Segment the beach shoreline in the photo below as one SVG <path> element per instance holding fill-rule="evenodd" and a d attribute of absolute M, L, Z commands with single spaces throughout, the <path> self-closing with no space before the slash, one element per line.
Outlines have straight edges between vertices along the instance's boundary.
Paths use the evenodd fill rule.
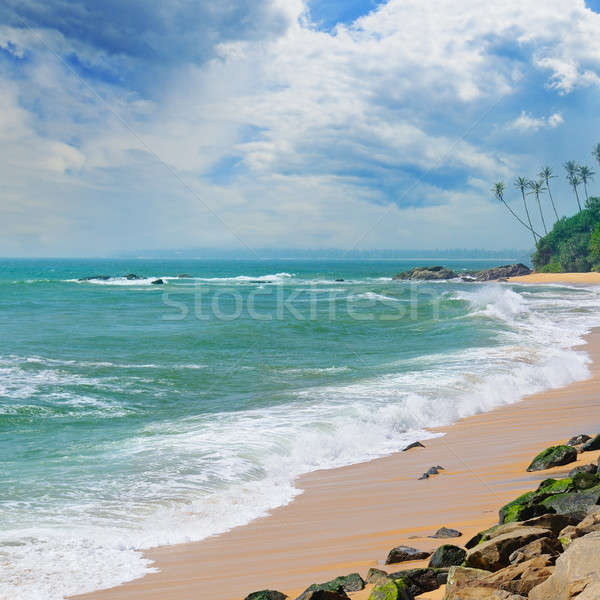
<path fill-rule="evenodd" d="M 527 275 L 512 277 L 507 280 L 511 283 L 540 284 L 568 284 L 591 285 L 600 285 L 600 273 L 595 272 L 575 273 L 534 273 Z"/>
<path fill-rule="evenodd" d="M 293 599 L 312 583 L 357 571 L 364 577 L 370 567 L 384 568 L 382 563 L 390 548 L 404 544 L 431 551 L 444 542 L 427 537 L 442 526 L 454 527 L 464 534 L 453 543 L 464 544 L 470 535 L 497 522 L 497 508 L 551 475 L 566 473 L 574 465 L 536 473 L 526 473 L 526 466 L 541 449 L 579 433 L 600 431 L 600 397 L 596 393 L 600 379 L 600 328 L 586 335 L 586 345 L 578 349 L 590 355 L 590 377 L 584 381 L 526 397 L 523 401 L 463 419 L 450 426 L 431 430 L 446 435 L 426 441 L 424 447 L 337 469 L 317 471 L 300 477 L 295 484 L 304 492 L 288 505 L 273 510 L 268 516 L 199 542 L 156 548 L 144 553 L 160 571 L 111 589 L 73 597 L 82 600 L 186 600 L 193 597 L 215 600 L 240 600 L 251 592 L 267 588 L 280 590 Z M 446 467 L 442 473 L 420 482 L 417 477 L 436 463 Z M 424 565 L 423 561 L 395 565 L 393 570 Z M 367 599 L 369 589 L 351 595 L 354 600 Z M 595 453 L 586 453 L 578 465 L 596 459 Z M 441 598 L 441 590 L 418 597 Z"/>

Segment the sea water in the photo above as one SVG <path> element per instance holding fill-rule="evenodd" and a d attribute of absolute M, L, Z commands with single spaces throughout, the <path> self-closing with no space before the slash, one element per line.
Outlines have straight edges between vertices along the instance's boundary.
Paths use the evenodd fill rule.
<path fill-rule="evenodd" d="M 413 441 L 430 437 L 427 427 L 448 425 L 460 418 L 520 400 L 524 395 L 583 379 L 588 375 L 588 356 L 578 345 L 590 328 L 599 324 L 599 287 L 525 286 L 502 283 L 429 282 L 413 283 L 391 279 L 396 272 L 424 262 L 415 261 L 21 260 L 2 260 L 0 268 L 0 599 L 50 600 L 116 585 L 152 570 L 142 551 L 155 546 L 199 540 L 247 523 L 301 494 L 294 481 L 302 473 L 361 462 L 395 452 Z M 498 262 L 445 262 L 457 271 L 489 267 Z M 79 280 L 97 274 L 111 279 Z M 132 272 L 142 279 L 124 278 Z"/>

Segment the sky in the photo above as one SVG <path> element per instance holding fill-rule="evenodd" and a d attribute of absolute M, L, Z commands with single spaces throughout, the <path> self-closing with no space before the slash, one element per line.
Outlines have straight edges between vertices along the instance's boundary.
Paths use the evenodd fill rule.
<path fill-rule="evenodd" d="M 515 176 L 534 178 L 543 165 L 554 167 L 553 191 L 561 216 L 577 209 L 561 165 L 570 158 L 600 171 L 590 152 L 600 140 L 600 0 L 460 0 L 170 0 L 4 0 L 0 9 L 0 256 L 102 256 L 134 251 L 202 247 L 251 249 L 258 248 L 528 248 L 531 238 L 494 199 L 489 189 L 498 179 L 507 182 L 506 197 L 516 211 L 523 211 L 522 199 L 511 183 Z M 543 227 L 530 196 L 536 229 Z M 542 197 L 543 209 L 552 221 L 547 197 Z M 600 190 L 600 173 L 589 191 Z"/>

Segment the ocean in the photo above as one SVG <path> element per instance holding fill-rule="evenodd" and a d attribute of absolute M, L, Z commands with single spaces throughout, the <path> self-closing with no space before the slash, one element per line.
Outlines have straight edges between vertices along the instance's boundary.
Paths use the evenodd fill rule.
<path fill-rule="evenodd" d="M 428 261 L 356 260 L 0 260 L 0 599 L 50 600 L 116 585 L 152 570 L 141 551 L 155 546 L 199 540 L 246 523 L 290 501 L 301 492 L 293 483 L 300 474 L 365 461 L 396 452 L 411 442 L 431 437 L 427 427 L 448 425 L 460 418 L 519 401 L 524 395 L 568 384 L 588 376 L 588 355 L 577 345 L 592 327 L 600 325 L 600 288 L 465 283 L 460 281 L 410 283 L 391 280 L 394 273 Z M 499 261 L 443 261 L 458 272 L 495 266 Z M 95 274 L 111 278 L 79 281 Z"/>

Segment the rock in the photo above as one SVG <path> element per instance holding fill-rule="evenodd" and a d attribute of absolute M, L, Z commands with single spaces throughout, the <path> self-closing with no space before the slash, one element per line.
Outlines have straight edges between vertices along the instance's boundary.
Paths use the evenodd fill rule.
<path fill-rule="evenodd" d="M 598 468 L 596 465 L 592 464 L 585 465 L 576 467 L 569 472 L 569 477 L 572 478 L 578 473 L 586 473 L 595 474 Z"/>
<path fill-rule="evenodd" d="M 583 451 L 592 451 L 600 449 L 600 433 L 593 438 L 584 443 L 583 447 Z"/>
<path fill-rule="evenodd" d="M 410 592 L 407 585 L 400 579 L 398 579 L 381 586 L 375 587 L 372 591 L 369 597 L 369 600 L 414 600 L 414 596 Z"/>
<path fill-rule="evenodd" d="M 410 593 L 415 596 L 437 589 L 441 585 L 440 580 L 440 574 L 444 579 L 447 575 L 447 569 L 421 568 L 416 568 L 388 574 L 391 581 L 401 580 L 406 584 Z"/>
<path fill-rule="evenodd" d="M 553 574 L 545 581 L 532 589 L 529 595 L 529 600 L 570 600 L 575 597 L 579 600 L 585 599 L 590 600 L 600 598 L 600 570 L 599 566 L 600 548 L 600 532 L 593 532 L 575 540 L 557 560 Z"/>
<path fill-rule="evenodd" d="M 192 275 L 187 274 L 183 273 L 185 274 L 178 274 L 177 277 L 180 278 L 192 278 Z"/>
<path fill-rule="evenodd" d="M 134 273 L 130 273 L 126 275 L 125 274 L 125 279 L 130 280 L 136 280 L 143 279 L 143 277 L 141 277 Z"/>
<path fill-rule="evenodd" d="M 431 557 L 431 552 L 422 551 L 408 546 L 400 546 L 392 549 L 389 553 L 386 560 L 386 564 L 392 564 L 402 562 L 425 559 Z"/>
<path fill-rule="evenodd" d="M 431 476 L 427 473 L 423 473 L 418 479 L 418 480 L 422 480 L 427 479 Z"/>
<path fill-rule="evenodd" d="M 243 600 L 284 600 L 288 597 L 286 595 L 280 592 L 271 590 L 262 590 L 250 594 Z"/>
<path fill-rule="evenodd" d="M 572 446 L 576 446 L 584 443 L 591 439 L 592 438 L 588 435 L 584 434 L 580 434 L 571 438 L 567 443 L 567 445 Z"/>
<path fill-rule="evenodd" d="M 305 593 L 319 590 L 338 591 L 341 589 L 345 592 L 353 592 L 363 590 L 366 584 L 358 573 L 353 573 L 346 576 L 341 576 L 327 582 L 319 584 L 313 584 L 306 589 Z"/>
<path fill-rule="evenodd" d="M 436 466 L 431 466 L 426 473 L 429 475 L 435 475 L 439 473 L 439 471 Z"/>
<path fill-rule="evenodd" d="M 505 265 L 473 273 L 474 280 L 479 282 L 505 279 L 513 277 L 531 274 L 531 269 L 520 263 L 519 264 Z"/>
<path fill-rule="evenodd" d="M 581 537 L 595 531 L 600 531 L 600 507 L 595 507 L 582 521 L 577 524 L 571 524 L 564 527 L 560 532 L 558 536 L 560 542 L 565 550 L 574 539 Z"/>
<path fill-rule="evenodd" d="M 463 536 L 461 532 L 455 529 L 447 528 L 444 526 L 437 530 L 434 534 L 428 537 L 440 539 L 460 537 Z"/>
<path fill-rule="evenodd" d="M 575 518 L 581 520 L 585 518 L 591 508 L 599 503 L 600 499 L 600 486 L 596 486 L 584 491 L 563 493 L 549 497 L 540 503 L 546 508 L 550 509 L 557 513 L 571 515 Z"/>
<path fill-rule="evenodd" d="M 595 473 L 593 474 L 589 472 L 578 472 L 572 477 L 573 485 L 576 490 L 585 490 L 593 487 L 600 484 L 600 479 Z"/>
<path fill-rule="evenodd" d="M 388 573 L 382 570 L 374 568 L 370 568 L 364 583 L 378 586 L 382 586 L 390 582 L 393 578 L 390 577 Z"/>
<path fill-rule="evenodd" d="M 550 529 L 555 536 L 559 535 L 560 531 L 569 525 L 575 525 L 578 521 L 569 515 L 553 514 L 545 514 L 522 522 L 522 526 L 533 527 L 538 527 Z"/>
<path fill-rule="evenodd" d="M 408 271 L 397 274 L 393 279 L 400 280 L 445 280 L 457 278 L 458 276 L 455 272 L 442 266 L 433 266 L 431 267 L 414 267 Z"/>
<path fill-rule="evenodd" d="M 547 560 L 551 557 L 542 556 L 538 556 L 516 565 L 511 565 L 503 569 L 482 578 L 478 583 L 479 586 L 503 590 L 510 593 L 525 596 L 529 594 L 530 590 L 542 583 L 552 575 L 553 568 Z"/>
<path fill-rule="evenodd" d="M 548 564 L 554 564 L 554 559 L 562 550 L 562 546 L 558 539 L 554 537 L 547 537 L 538 539 L 515 551 L 509 557 L 509 561 L 511 565 L 518 564 L 537 557 L 541 555 L 546 555 L 552 560 L 549 560 Z"/>
<path fill-rule="evenodd" d="M 438 465 L 436 465 L 436 469 L 439 471 L 444 470 L 446 469 L 442 466 Z"/>
<path fill-rule="evenodd" d="M 349 596 L 340 588 L 338 591 L 322 590 L 305 591 L 305 592 L 295 600 L 350 600 Z"/>
<path fill-rule="evenodd" d="M 461 565 L 465 559 L 467 554 L 466 550 L 457 546 L 446 544 L 439 547 L 433 554 L 430 559 L 428 566 L 432 568 L 442 568 Z"/>
<path fill-rule="evenodd" d="M 511 531 L 498 535 L 487 541 L 483 541 L 473 548 L 468 551 L 465 561 L 466 566 L 491 571 L 496 571 L 508 566 L 510 563 L 509 558 L 512 553 L 537 539 L 552 536 L 552 532 L 548 529 L 536 527 L 519 527 Z"/>
<path fill-rule="evenodd" d="M 412 443 L 405 447 L 402 451 L 404 452 L 417 447 L 421 447 L 423 448 L 425 447 L 422 443 L 417 441 L 417 442 Z"/>
<path fill-rule="evenodd" d="M 163 285 L 164 283 L 163 279 L 159 279 L 161 278 L 151 281 L 151 284 L 154 285 Z"/>
<path fill-rule="evenodd" d="M 577 460 L 577 452 L 572 446 L 562 445 L 548 448 L 536 456 L 527 469 L 528 472 L 543 470 L 558 466 L 566 465 Z"/>
<path fill-rule="evenodd" d="M 337 278 L 339 279 L 335 279 L 335 282 L 342 282 L 346 281 L 342 278 Z"/>

